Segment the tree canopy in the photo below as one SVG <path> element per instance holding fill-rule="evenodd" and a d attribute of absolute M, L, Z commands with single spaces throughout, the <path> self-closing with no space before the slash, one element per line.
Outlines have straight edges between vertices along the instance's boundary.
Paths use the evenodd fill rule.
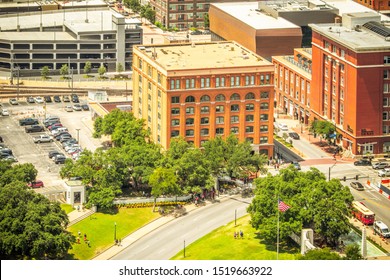
<path fill-rule="evenodd" d="M 68 222 L 68 218 L 66 214 L 60 207 L 58 203 L 53 203 L 43 196 L 33 191 L 26 186 L 26 183 L 36 178 L 36 169 L 32 170 L 32 164 L 23 164 L 12 166 L 5 162 L 0 160 L 0 254 L 3 259 L 60 259 L 64 258 L 74 242 L 74 237 L 65 229 Z"/>
<path fill-rule="evenodd" d="M 317 168 L 312 168 L 307 172 L 301 172 L 291 166 L 280 171 L 279 175 L 273 176 L 269 175 L 264 178 L 260 178 L 255 180 L 256 185 L 255 196 L 252 202 L 248 208 L 248 211 L 251 215 L 251 222 L 254 228 L 259 229 L 264 237 L 269 240 L 276 240 L 277 232 L 277 213 L 278 197 L 292 208 L 284 212 L 279 214 L 280 238 L 285 239 L 292 233 L 300 233 L 303 228 L 312 228 L 317 235 L 322 239 L 321 242 L 334 248 L 338 243 L 340 236 L 349 232 L 350 228 L 348 218 L 353 198 L 348 187 L 342 185 L 338 180 L 334 179 L 328 182 L 323 174 Z"/>

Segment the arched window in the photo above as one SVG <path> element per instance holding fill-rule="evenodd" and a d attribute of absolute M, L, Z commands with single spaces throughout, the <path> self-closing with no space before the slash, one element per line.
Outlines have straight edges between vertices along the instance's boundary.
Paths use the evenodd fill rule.
<path fill-rule="evenodd" d="M 215 101 L 225 101 L 225 96 L 222 94 L 218 94 L 215 99 Z"/>
<path fill-rule="evenodd" d="M 231 95 L 230 100 L 240 100 L 240 98 L 239 94 L 235 93 Z"/>
<path fill-rule="evenodd" d="M 190 103 L 195 102 L 195 98 L 192 96 L 187 96 L 185 100 L 186 103 Z"/>
<path fill-rule="evenodd" d="M 200 99 L 201 102 L 205 102 L 210 101 L 210 97 L 207 95 L 203 95 Z"/>
<path fill-rule="evenodd" d="M 248 93 L 245 97 L 246 100 L 250 100 L 255 99 L 255 97 L 254 93 L 250 92 L 251 93 Z"/>

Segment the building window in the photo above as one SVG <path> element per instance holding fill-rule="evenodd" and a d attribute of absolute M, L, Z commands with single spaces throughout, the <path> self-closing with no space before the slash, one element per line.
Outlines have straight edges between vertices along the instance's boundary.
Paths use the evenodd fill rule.
<path fill-rule="evenodd" d="M 385 70 L 383 70 L 383 78 L 385 79 L 389 79 L 389 70 L 387 69 Z"/>
<path fill-rule="evenodd" d="M 174 115 L 179 115 L 180 113 L 180 108 L 172 108 L 171 110 L 171 114 Z"/>
<path fill-rule="evenodd" d="M 191 103 L 195 102 L 195 98 L 192 96 L 187 96 L 185 100 L 186 103 Z"/>
<path fill-rule="evenodd" d="M 245 128 L 245 132 L 248 133 L 253 133 L 254 129 L 253 126 L 246 126 Z"/>
<path fill-rule="evenodd" d="M 209 129 L 207 128 L 203 128 L 203 130 L 202 128 L 200 132 L 201 136 L 208 136 L 209 134 Z"/>
<path fill-rule="evenodd" d="M 263 121 L 268 121 L 268 114 L 260 114 L 260 120 Z"/>
<path fill-rule="evenodd" d="M 237 127 L 231 127 L 230 131 L 232 132 L 230 133 L 238 134 L 239 132 L 239 128 Z"/>
<path fill-rule="evenodd" d="M 180 89 L 180 81 L 178 78 L 176 81 L 176 89 Z"/>
<path fill-rule="evenodd" d="M 193 108 L 195 107 L 187 107 L 186 110 L 186 114 L 194 114 L 195 109 Z"/>
<path fill-rule="evenodd" d="M 171 137 L 175 137 L 179 136 L 179 130 L 175 130 L 171 131 Z"/>
<path fill-rule="evenodd" d="M 260 96 L 262 100 L 263 99 L 268 99 L 269 97 L 269 92 L 261 92 Z"/>
<path fill-rule="evenodd" d="M 231 123 L 238 123 L 239 121 L 239 116 L 231 116 Z"/>
<path fill-rule="evenodd" d="M 220 116 L 221 117 L 216 117 L 216 124 L 223 124 L 224 122 L 224 117 Z"/>
<path fill-rule="evenodd" d="M 344 113 L 344 104 L 342 103 L 340 103 L 340 113 Z"/>
<path fill-rule="evenodd" d="M 246 94 L 245 99 L 247 100 L 251 100 L 255 99 L 255 97 L 254 93 L 250 92 L 251 93 Z"/>
<path fill-rule="evenodd" d="M 246 121 L 249 122 L 253 122 L 254 120 L 254 115 L 246 115 L 245 118 Z"/>
<path fill-rule="evenodd" d="M 268 132 L 268 125 L 261 125 L 260 128 L 260 132 Z"/>
<path fill-rule="evenodd" d="M 388 113 L 386 110 L 384 113 L 383 111 L 383 116 L 382 120 L 386 121 L 387 119 L 388 121 Z"/>
<path fill-rule="evenodd" d="M 234 104 L 232 105 L 231 106 L 231 112 L 238 112 L 239 110 L 239 105 L 238 104 Z"/>
<path fill-rule="evenodd" d="M 268 137 L 263 136 L 265 137 L 260 137 L 260 144 L 264 144 L 268 143 Z"/>
<path fill-rule="evenodd" d="M 217 105 L 216 108 L 216 113 L 219 113 L 224 112 L 224 106 L 222 105 Z"/>
<path fill-rule="evenodd" d="M 343 99 L 344 99 L 344 89 L 342 88 L 340 88 L 340 98 Z"/>
<path fill-rule="evenodd" d="M 240 98 L 239 94 L 235 93 L 231 95 L 230 100 L 240 100 Z"/>
<path fill-rule="evenodd" d="M 186 136 L 189 137 L 194 136 L 194 130 L 190 129 L 188 130 L 186 130 Z"/>
<path fill-rule="evenodd" d="M 223 135 L 224 133 L 224 128 L 216 128 L 216 135 Z"/>
<path fill-rule="evenodd" d="M 337 53 L 337 47 L 334 45 L 332 45 L 332 51 L 333 53 Z"/>
<path fill-rule="evenodd" d="M 246 140 L 248 142 L 252 144 L 253 144 L 254 139 L 252 138 L 254 137 L 247 137 Z"/>
<path fill-rule="evenodd" d="M 225 101 L 225 96 L 222 94 L 218 94 L 215 99 L 215 101 Z"/>
<path fill-rule="evenodd" d="M 208 117 L 205 117 L 201 118 L 201 124 L 209 124 L 209 118 Z"/>
<path fill-rule="evenodd" d="M 216 77 L 215 82 L 216 86 L 215 84 L 216 88 L 220 87 L 220 77 Z"/>
<path fill-rule="evenodd" d="M 202 106 L 201 109 L 201 113 L 209 113 L 209 107 L 207 106 Z"/>
<path fill-rule="evenodd" d="M 343 58 L 345 58 L 345 50 L 341 49 L 340 52 L 340 56 Z"/>
<path fill-rule="evenodd" d="M 269 103 L 266 103 L 264 102 L 260 104 L 260 109 L 263 110 L 269 109 Z"/>
<path fill-rule="evenodd" d="M 161 75 L 162 76 L 159 72 L 157 76 L 158 84 L 161 84 L 162 79 Z"/>
<path fill-rule="evenodd" d="M 193 125 L 194 123 L 194 118 L 187 118 L 186 121 L 186 125 Z"/>
<path fill-rule="evenodd" d="M 206 102 L 210 101 L 210 97 L 207 95 L 203 95 L 200 99 L 201 102 Z"/>
<path fill-rule="evenodd" d="M 390 56 L 384 56 L 384 64 L 389 64 L 390 62 Z"/>
<path fill-rule="evenodd" d="M 250 103 L 251 104 L 246 104 L 246 111 L 253 111 L 254 109 L 254 104 Z"/>
<path fill-rule="evenodd" d="M 140 58 L 138 61 L 138 65 L 139 69 L 141 69 L 142 71 L 143 66 L 143 62 Z"/>
<path fill-rule="evenodd" d="M 171 121 L 171 125 L 174 126 L 179 126 L 180 122 L 179 119 L 174 119 Z"/>
<path fill-rule="evenodd" d="M 384 97 L 386 98 L 383 98 L 383 107 L 388 107 L 389 105 L 388 98 Z"/>
<path fill-rule="evenodd" d="M 180 97 L 178 96 L 172 96 L 171 99 L 171 103 L 174 104 L 180 103 Z"/>
<path fill-rule="evenodd" d="M 384 93 L 388 93 L 389 91 L 389 84 L 385 83 L 383 84 L 384 90 L 383 91 Z"/>

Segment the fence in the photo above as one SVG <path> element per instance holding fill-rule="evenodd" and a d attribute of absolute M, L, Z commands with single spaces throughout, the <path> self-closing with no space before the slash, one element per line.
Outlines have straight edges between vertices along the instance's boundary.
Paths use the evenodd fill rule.
<path fill-rule="evenodd" d="M 154 203 L 154 198 L 143 198 L 129 199 L 125 198 L 123 199 L 117 199 L 113 201 L 114 205 L 127 204 L 131 204 L 150 203 Z M 169 202 L 184 201 L 188 201 L 192 199 L 192 195 L 187 195 L 187 196 L 167 197 L 158 198 L 156 199 L 156 203 L 161 202 Z"/>

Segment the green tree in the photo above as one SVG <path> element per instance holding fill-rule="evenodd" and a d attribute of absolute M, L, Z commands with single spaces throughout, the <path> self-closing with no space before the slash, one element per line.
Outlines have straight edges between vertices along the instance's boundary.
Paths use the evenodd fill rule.
<path fill-rule="evenodd" d="M 104 76 L 107 71 L 105 66 L 103 65 L 101 65 L 98 69 L 98 73 L 101 78 Z"/>
<path fill-rule="evenodd" d="M 341 258 L 337 253 L 333 252 L 328 248 L 325 248 L 321 249 L 314 249 L 307 252 L 305 253 L 307 254 L 298 257 L 298 260 L 340 260 Z"/>
<path fill-rule="evenodd" d="M 141 5 L 139 1 L 140 0 L 125 0 L 124 2 L 127 7 L 128 7 L 136 13 L 139 13 L 141 9 Z"/>
<path fill-rule="evenodd" d="M 85 64 L 84 69 L 84 73 L 87 75 L 91 73 L 92 67 L 90 60 L 89 62 L 88 60 Z"/>
<path fill-rule="evenodd" d="M 38 172 L 32 163 L 26 163 L 24 164 L 19 164 L 15 165 L 11 168 L 9 168 L 3 172 L 2 173 L 0 179 L 0 186 L 3 185 L 3 186 L 7 184 L 11 183 L 15 181 L 19 181 L 25 183 L 25 184 L 31 182 L 35 180 L 38 173 Z M 2 161 L 0 161 L 0 164 L 3 165 L 8 166 Z"/>
<path fill-rule="evenodd" d="M 180 193 L 180 189 L 178 188 L 177 181 L 174 170 L 166 168 L 159 167 L 150 175 L 149 183 L 152 187 L 151 193 L 154 197 L 154 204 L 153 211 L 155 210 L 156 200 L 159 196 L 164 195 L 176 195 Z"/>
<path fill-rule="evenodd" d="M 60 207 L 58 203 L 53 203 L 43 196 L 28 189 L 25 184 L 19 181 L 16 181 L 0 187 L 0 254 L 3 259 L 35 259 L 39 260 L 48 259 L 64 259 L 72 245 L 74 238 L 66 229 L 68 222 L 68 218 L 66 214 Z"/>
<path fill-rule="evenodd" d="M 343 186 L 339 181 L 334 179 L 328 182 L 325 177 L 318 169 L 312 168 L 307 172 L 300 172 L 292 166 L 282 170 L 275 176 L 267 175 L 267 177 L 255 179 L 256 187 L 255 196 L 252 202 L 248 208 L 248 211 L 251 215 L 251 222 L 253 227 L 260 230 L 265 239 L 271 240 L 275 240 L 277 233 L 277 203 L 278 197 L 292 207 L 287 211 L 279 214 L 280 234 L 281 240 L 288 238 L 291 233 L 300 233 L 303 228 L 312 228 L 316 234 L 321 237 L 320 242 L 332 247 L 336 247 L 341 235 L 346 234 L 350 231 L 350 227 L 348 219 L 353 198 L 348 187 Z"/>
<path fill-rule="evenodd" d="M 155 21 L 156 11 L 154 10 L 153 9 L 150 4 L 148 4 L 141 7 L 141 11 L 140 14 L 141 18 L 146 18 L 149 22 L 153 23 Z"/>
<path fill-rule="evenodd" d="M 103 118 L 101 117 L 97 117 L 94 122 L 94 128 L 93 137 L 95 138 L 99 138 L 101 137 L 103 132 L 102 130 Z"/>
<path fill-rule="evenodd" d="M 45 79 L 43 80 L 47 79 L 50 73 L 50 70 L 48 66 L 45 66 L 41 68 L 41 75 L 42 79 Z"/>
<path fill-rule="evenodd" d="M 204 26 L 207 30 L 210 26 L 209 16 L 208 13 L 205 13 L 203 17 L 204 21 Z"/>
<path fill-rule="evenodd" d="M 60 69 L 60 76 L 61 74 L 63 78 L 65 78 L 69 75 L 69 71 L 68 64 L 63 64 Z"/>
<path fill-rule="evenodd" d="M 363 258 L 362 253 L 361 255 L 360 247 L 358 244 L 354 243 L 350 244 L 348 244 L 345 249 L 345 255 L 346 255 L 344 259 L 349 260 L 362 260 Z"/>
<path fill-rule="evenodd" d="M 118 63 L 116 69 L 116 71 L 120 74 L 122 74 L 120 73 L 124 71 L 124 68 L 122 64 L 120 63 Z"/>
<path fill-rule="evenodd" d="M 316 134 L 320 135 L 325 139 L 329 140 L 330 139 L 330 135 L 335 133 L 336 132 L 336 128 L 334 124 L 328 121 L 316 120 L 312 122 L 310 127 L 310 131 Z"/>
<path fill-rule="evenodd" d="M 115 191 L 111 188 L 93 189 L 92 187 L 88 196 L 88 201 L 87 206 L 89 207 L 93 205 L 95 205 L 99 207 L 99 209 L 111 209 L 113 205 L 113 201 L 116 195 Z"/>

